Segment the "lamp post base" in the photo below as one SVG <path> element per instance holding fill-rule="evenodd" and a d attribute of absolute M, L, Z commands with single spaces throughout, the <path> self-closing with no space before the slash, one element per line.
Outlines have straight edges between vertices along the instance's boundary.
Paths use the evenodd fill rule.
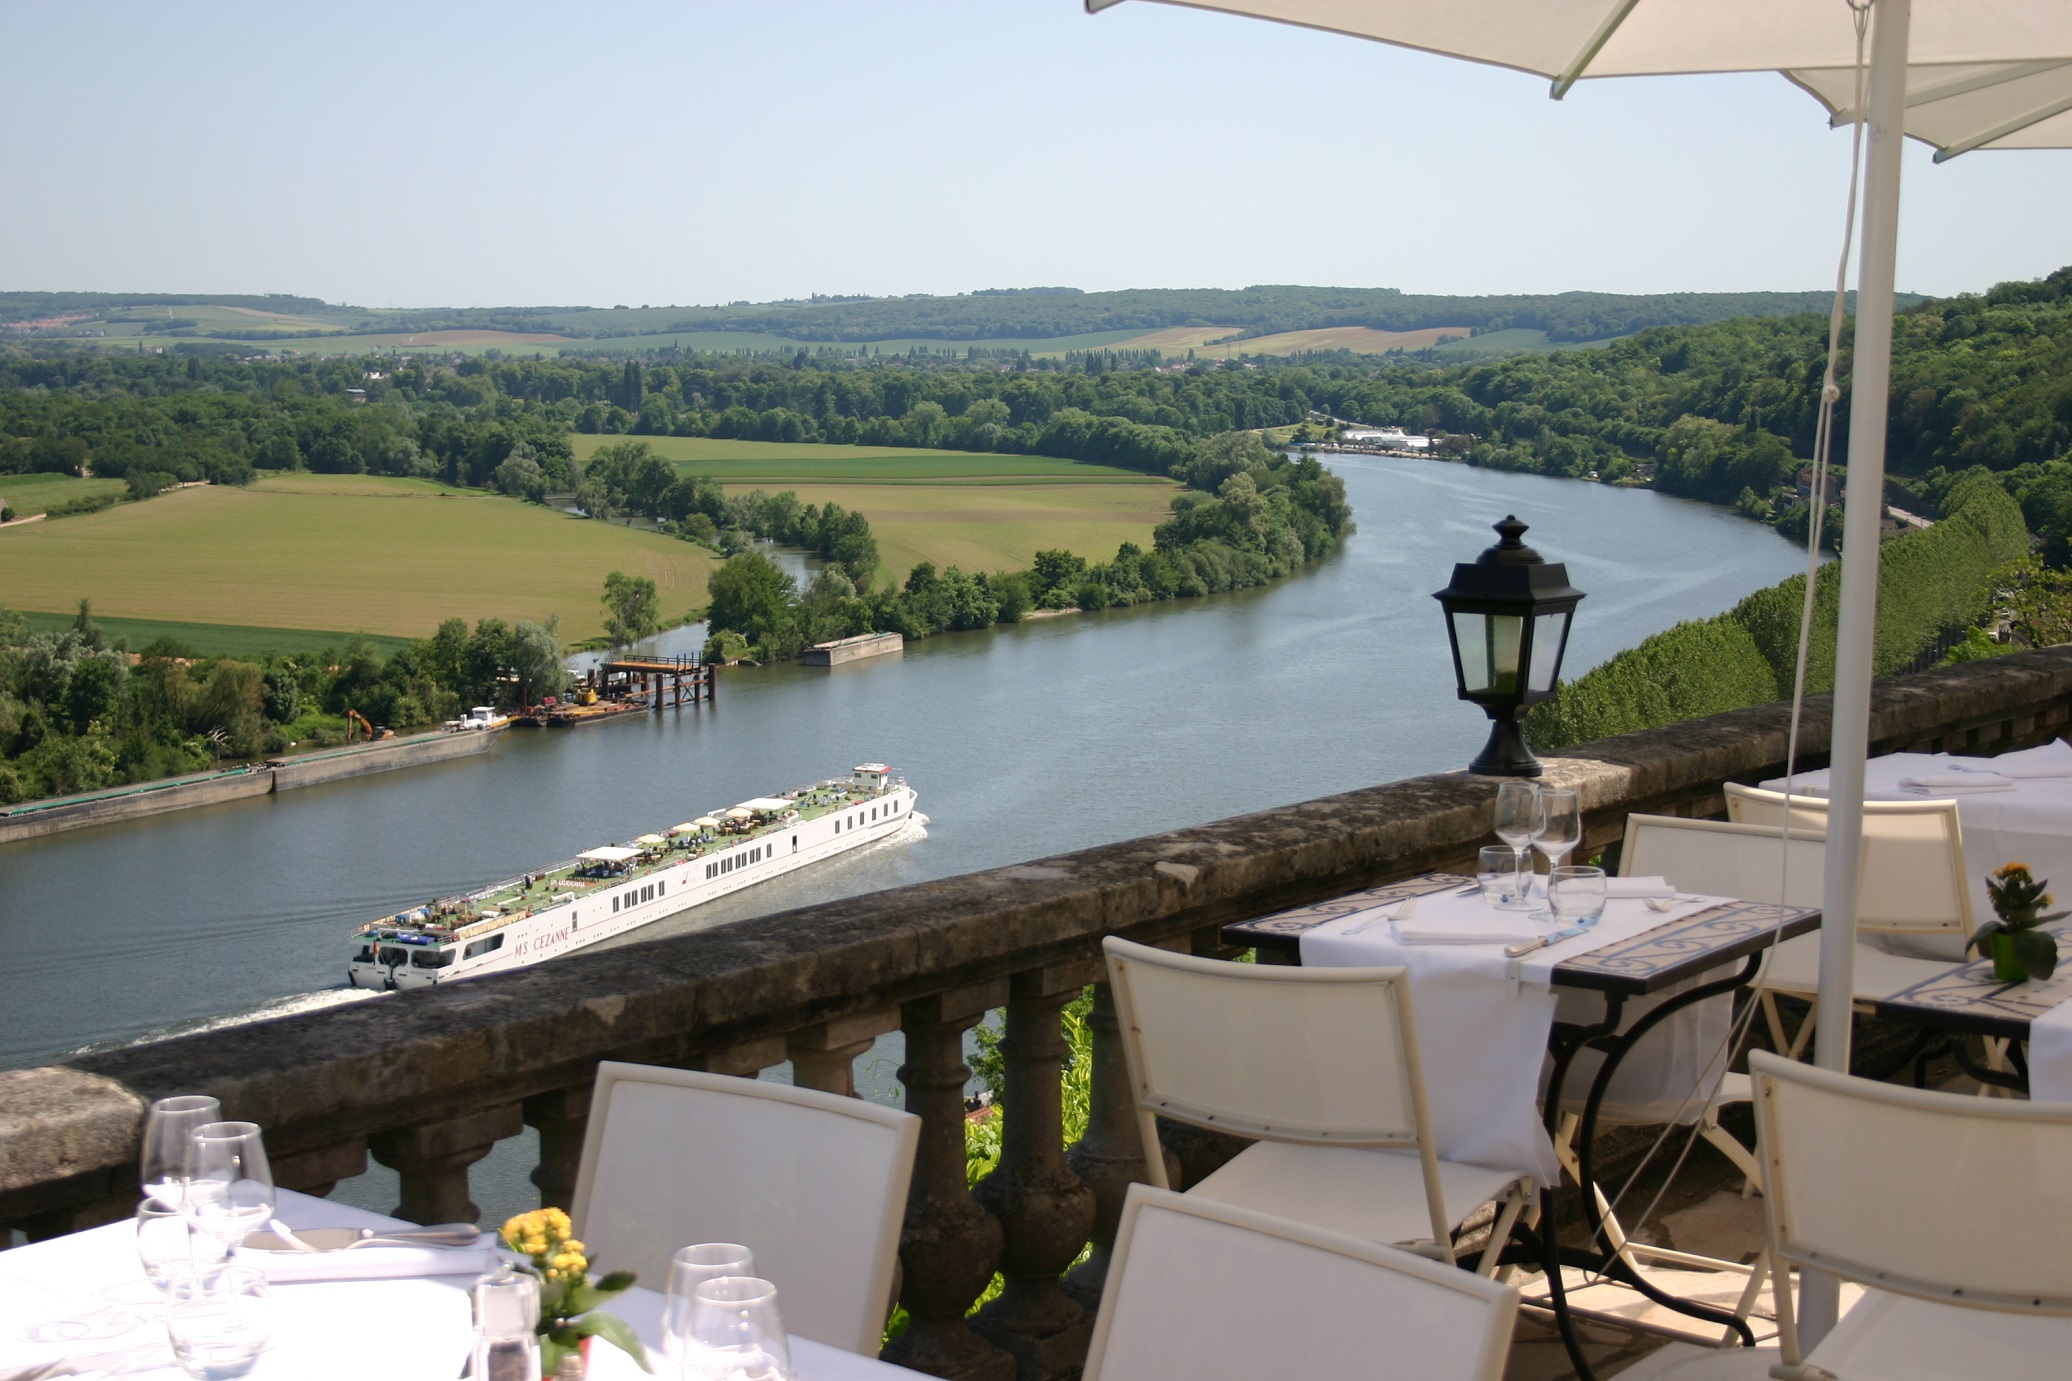
<path fill-rule="evenodd" d="M 1520 727 L 1512 718 L 1494 718 L 1490 736 L 1477 758 L 1469 765 L 1470 772 L 1479 775 L 1510 777 L 1540 777 L 1544 768 L 1524 741 Z"/>

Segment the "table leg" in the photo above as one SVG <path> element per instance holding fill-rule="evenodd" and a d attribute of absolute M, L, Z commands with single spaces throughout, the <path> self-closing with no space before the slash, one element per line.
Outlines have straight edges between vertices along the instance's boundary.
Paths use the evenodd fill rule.
<path fill-rule="evenodd" d="M 1576 1381 L 1597 1381 L 1575 1330 L 1573 1315 L 1567 1301 L 1562 1273 L 1556 1214 L 1556 1185 L 1542 1186 L 1540 1222 L 1537 1229 L 1537 1243 L 1548 1282 L 1554 1315 L 1565 1349 L 1575 1369 Z M 1589 1026 L 1552 1025 L 1548 1042 L 1553 1061 L 1544 1116 L 1547 1132 L 1551 1138 L 1557 1124 L 1561 1087 L 1575 1054 L 1596 1039 L 1616 1034 L 1622 1018 L 1624 996 L 1607 993 L 1605 1021 Z"/>
<path fill-rule="evenodd" d="M 1596 1124 L 1604 1097 L 1620 1063 L 1645 1034 L 1667 1017 L 1699 1001 L 1730 993 L 1748 984 L 1761 968 L 1761 954 L 1751 955 L 1740 972 L 1728 978 L 1697 986 L 1664 1002 L 1642 1015 L 1628 1031 L 1593 1038 L 1588 1042 L 1605 1053 L 1586 1100 L 1576 1141 L 1580 1201 L 1594 1241 L 1606 1234 L 1606 1225 L 1595 1200 L 1592 1155 Z M 1732 1313 L 1672 1296 L 1648 1283 L 1639 1273 L 1619 1272 L 1620 1278 L 1651 1300 L 1663 1306 L 1736 1331 L 1745 1346 L 1755 1347 L 1755 1337 L 1746 1322 Z M 1547 1110 L 1550 1126 L 1559 1109 L 1559 1088 L 1550 1083 Z M 1616 1249 L 1603 1253 L 1601 1270 L 1610 1266 L 1617 1255 Z"/>

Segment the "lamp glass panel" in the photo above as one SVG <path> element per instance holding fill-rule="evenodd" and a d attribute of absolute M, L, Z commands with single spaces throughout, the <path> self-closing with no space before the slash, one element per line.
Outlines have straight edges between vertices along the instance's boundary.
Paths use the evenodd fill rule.
<path fill-rule="evenodd" d="M 1464 612 L 1452 614 L 1456 644 L 1460 655 L 1462 687 L 1465 692 L 1500 696 L 1517 694 L 1521 638 L 1525 629 L 1520 616 Z"/>
<path fill-rule="evenodd" d="M 1572 611 L 1564 610 L 1537 614 L 1535 620 L 1528 688 L 1532 692 L 1552 692 L 1558 670 L 1566 627 Z"/>

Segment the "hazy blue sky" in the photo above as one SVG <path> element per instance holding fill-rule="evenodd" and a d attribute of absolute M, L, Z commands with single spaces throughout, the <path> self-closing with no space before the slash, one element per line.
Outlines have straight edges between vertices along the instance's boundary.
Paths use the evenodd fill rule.
<path fill-rule="evenodd" d="M 989 286 L 1390 285 L 1433 292 L 1819 288 L 1832 276 L 1848 147 L 1812 100 L 1773 75 L 1590 82 L 1556 105 L 1539 79 L 1253 21 L 1137 3 L 1089 18 L 1073 0 L 674 0 L 664 3 L 114 3 L 0 0 L 0 288 L 306 293 L 365 305 L 695 303 L 839 292 L 951 292 Z M 1917 147 L 1907 164 L 1900 286 L 1930 293 L 1974 289 L 2072 263 L 2072 153 L 1980 153 L 1936 169 Z"/>

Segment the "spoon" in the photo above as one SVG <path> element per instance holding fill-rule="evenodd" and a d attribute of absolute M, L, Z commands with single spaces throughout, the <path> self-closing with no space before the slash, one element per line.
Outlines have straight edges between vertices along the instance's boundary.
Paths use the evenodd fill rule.
<path fill-rule="evenodd" d="M 337 1228 L 310 1228 L 297 1232 L 277 1219 L 270 1222 L 271 1233 L 254 1235 L 247 1243 L 261 1250 L 289 1250 L 313 1253 L 346 1250 L 369 1245 L 391 1245 L 441 1247 L 471 1247 L 479 1242 L 481 1234 L 476 1225 L 460 1223 L 440 1225 L 419 1229 L 403 1229 L 387 1232 L 371 1229 Z M 265 1239 L 270 1237 L 279 1243 L 278 1248 Z"/>

